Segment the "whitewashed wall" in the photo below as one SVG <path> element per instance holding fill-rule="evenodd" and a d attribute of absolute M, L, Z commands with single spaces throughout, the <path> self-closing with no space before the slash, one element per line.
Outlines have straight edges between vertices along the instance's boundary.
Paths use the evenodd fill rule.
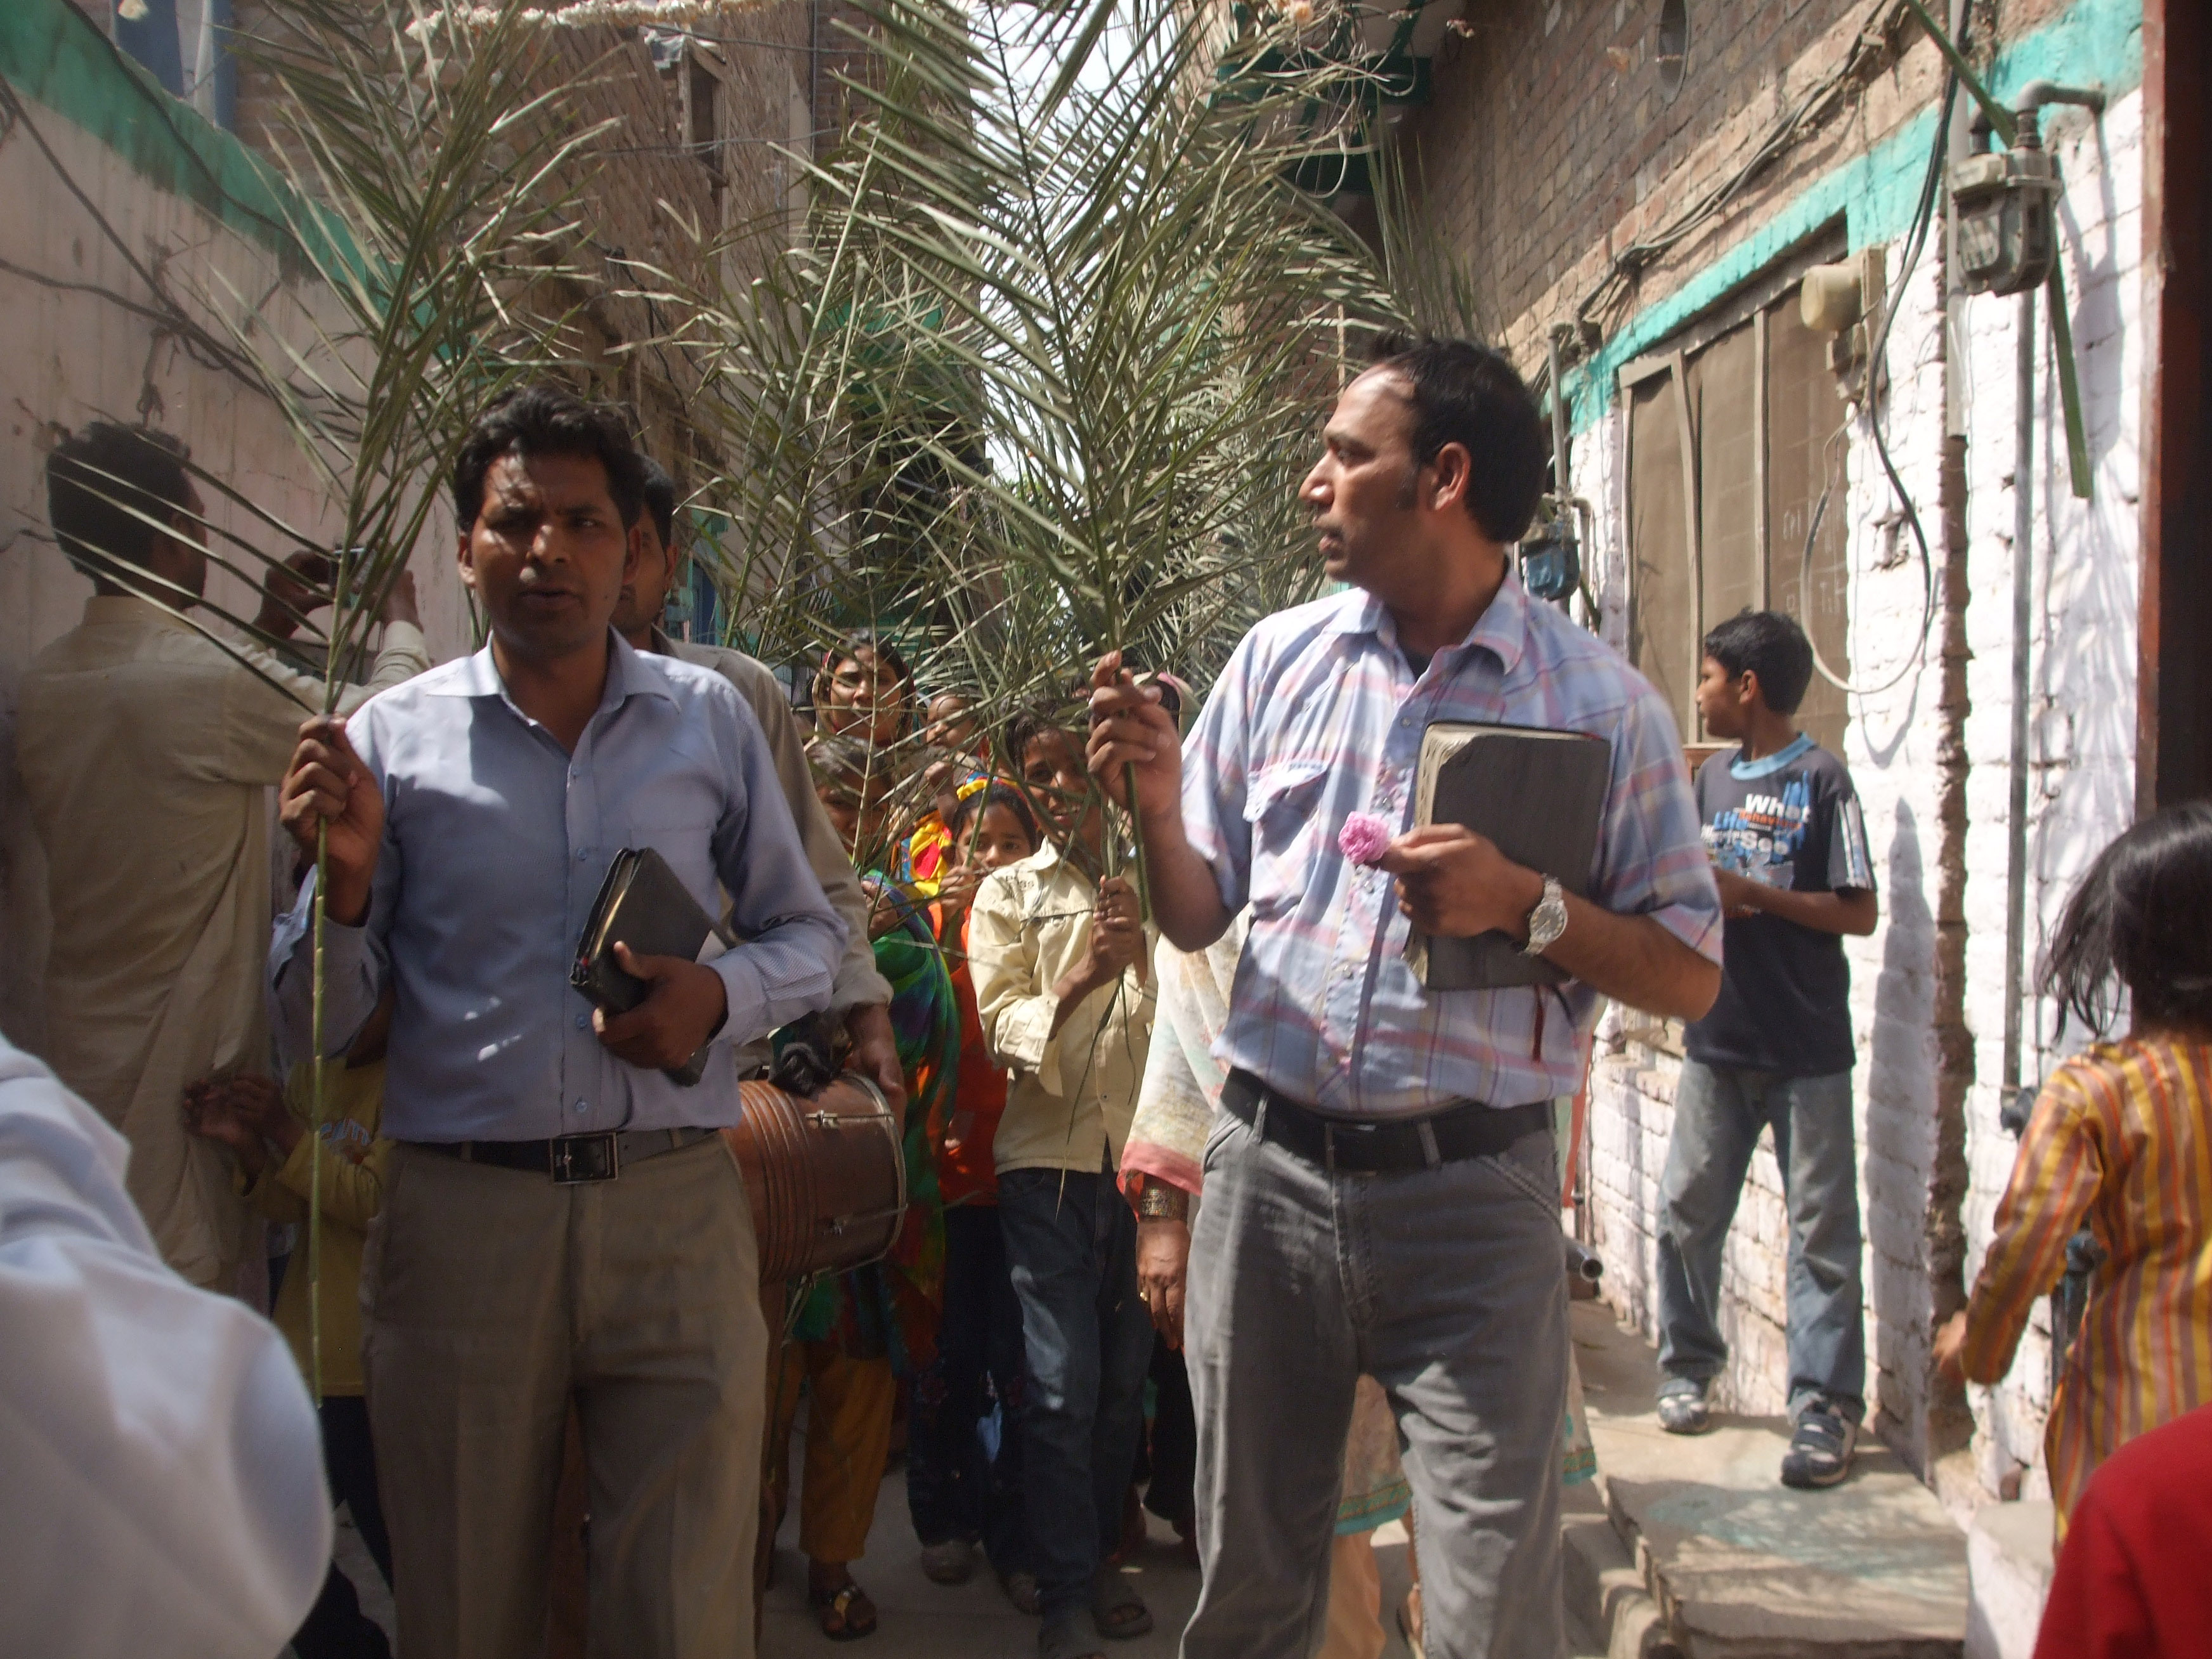
<path fill-rule="evenodd" d="M 2091 502 L 2072 498 L 2046 319 L 2040 313 L 2033 483 L 2036 633 L 2033 641 L 2028 909 L 2030 962 L 2052 932 L 2071 885 L 2100 849 L 2133 819 L 2141 491 L 2140 393 L 2146 362 L 2141 305 L 2142 97 L 2130 91 L 2094 123 L 2078 111 L 2047 111 L 2045 131 L 2066 180 L 2061 234 L 2094 480 Z M 1976 1038 L 1977 1082 L 1969 1100 L 1968 1273 L 1977 1270 L 2015 1146 L 1997 1122 L 2003 1054 L 2004 911 L 2009 698 L 2017 301 L 1982 299 L 1968 302 L 1964 350 L 1975 398 L 1968 492 L 1974 592 L 1967 611 L 1971 684 L 1967 1018 Z M 2047 1332 L 2040 1314 L 2007 1383 L 1976 1395 L 1976 1452 L 1986 1486 L 2025 1468 L 2029 1495 L 2045 1492 L 2039 1443 L 2049 1396 Z M 2024 1079 L 2033 1085 L 2087 1039 L 2078 1028 L 2055 1037 L 2056 1009 L 2033 1005 L 2027 1028 L 2039 1041 L 2022 1065 Z"/>
<path fill-rule="evenodd" d="M 1919 664 L 1927 576 L 1860 415 L 1848 445 L 1852 681 L 1890 690 L 1853 698 L 1844 752 L 1861 795 L 1882 892 L 1881 925 L 1871 939 L 1850 940 L 1869 1329 L 1869 1400 L 1908 1455 L 1924 1458 L 1930 1310 L 1928 1243 L 1936 1131 L 1936 951 L 1940 845 L 1940 620 L 1928 623 Z M 2045 124 L 2067 180 L 2063 246 L 2095 479 L 2094 502 L 2071 500 L 2047 331 L 2043 334 L 2034 466 L 2036 605 L 2030 848 L 2031 953 L 2050 933 L 2074 878 L 2132 816 L 2139 520 L 2141 98 L 2130 91 L 2094 125 L 2075 112 L 2052 112 Z M 1967 303 L 1954 372 L 1965 377 L 1968 426 L 1969 646 L 1966 1021 L 1973 1035 L 1977 1080 L 1968 1101 L 1968 1275 L 1978 1267 L 2014 1147 L 1997 1122 L 2002 1054 L 2017 301 L 1980 298 Z M 1627 1036 L 1617 1017 L 1603 1027 L 1594 1079 L 1588 1228 L 1607 1259 L 1606 1296 L 1655 1340 L 1654 1237 L 1677 1062 Z M 1733 1351 L 1717 1398 L 1730 1408 L 1771 1413 L 1785 1403 L 1784 1260 L 1788 1230 L 1771 1147 L 1761 1146 L 1728 1248 L 1723 1325 Z M 1941 568 L 1938 488 L 1943 430 L 1941 308 L 1935 262 L 1925 258 L 1894 302 L 1883 431 Z M 1626 642 L 1625 422 L 1613 414 L 1577 446 L 1577 484 L 1601 515 L 1592 563 L 1607 636 Z M 2006 1385 L 1974 1393 L 1977 1457 L 1985 1486 L 2036 1464 L 2047 1394 L 2047 1343 L 2033 1334 Z M 2034 1081 L 2084 1039 L 2073 1030 L 2051 1047 L 2053 1010 L 2041 1008 L 2026 1075 Z"/>

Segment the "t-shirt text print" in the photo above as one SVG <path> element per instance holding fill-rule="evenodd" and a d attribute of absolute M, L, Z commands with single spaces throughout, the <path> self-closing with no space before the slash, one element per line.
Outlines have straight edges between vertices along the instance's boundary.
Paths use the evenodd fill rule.
<path fill-rule="evenodd" d="M 1799 891 L 1872 890 L 1875 886 L 1862 811 L 1842 761 L 1802 736 L 1779 751 L 1753 762 L 1727 752 L 1711 757 L 1698 771 L 1696 789 L 1704 843 L 1717 868 L 1771 888 Z M 1771 915 L 1728 918 L 1723 927 L 1723 987 L 1711 1013 L 1686 1030 L 1686 1051 L 1706 1065 L 1811 1077 L 1849 1069 L 1856 1058 L 1848 1008 L 1849 972 L 1841 938 Z"/>

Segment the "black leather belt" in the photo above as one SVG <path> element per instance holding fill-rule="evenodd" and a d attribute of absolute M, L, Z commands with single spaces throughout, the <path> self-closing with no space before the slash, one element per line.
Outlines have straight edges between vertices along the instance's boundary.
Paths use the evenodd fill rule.
<path fill-rule="evenodd" d="M 616 1179 L 623 1165 L 690 1146 L 720 1133 L 713 1128 L 684 1127 L 650 1131 L 609 1131 L 525 1141 L 481 1140 L 449 1143 L 408 1142 L 416 1148 L 468 1162 L 546 1175 L 556 1184 L 577 1184 Z"/>
<path fill-rule="evenodd" d="M 1328 1117 L 1277 1092 L 1252 1073 L 1234 1069 L 1223 1086 L 1223 1106 L 1267 1139 L 1328 1170 L 1377 1174 L 1410 1171 L 1465 1159 L 1500 1154 L 1523 1136 L 1552 1128 L 1552 1104 L 1547 1100 L 1504 1109 L 1468 1102 L 1415 1119 L 1357 1121 Z"/>

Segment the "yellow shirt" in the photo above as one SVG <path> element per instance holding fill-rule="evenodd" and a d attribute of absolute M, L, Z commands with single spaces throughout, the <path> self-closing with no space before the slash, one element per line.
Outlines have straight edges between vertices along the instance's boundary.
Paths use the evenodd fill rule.
<path fill-rule="evenodd" d="M 183 1127 L 183 1089 L 208 1075 L 267 1068 L 264 985 L 271 924 L 270 787 L 280 781 L 302 720 L 321 707 L 322 686 L 266 658 L 264 668 L 297 695 L 286 697 L 182 621 L 135 597 L 93 597 L 82 624 L 41 651 L 21 684 L 17 766 L 46 857 L 52 933 L 46 969 L 46 1058 L 64 1083 L 89 1101 L 131 1143 L 127 1186 L 167 1262 L 194 1284 L 228 1289 L 244 1250 L 246 1212 L 234 1192 L 230 1154 Z M 346 689 L 340 712 L 429 666 L 420 631 L 399 623 L 387 627 L 370 684 Z"/>
<path fill-rule="evenodd" d="M 322 1237 L 320 1273 L 322 1378 L 325 1395 L 359 1395 L 364 1393 L 359 1285 L 366 1228 L 381 1206 L 386 1170 L 392 1142 L 379 1136 L 386 1066 L 380 1060 L 357 1068 L 335 1060 L 326 1066 L 320 1168 Z M 313 1136 L 304 1133 L 281 1165 L 271 1164 L 244 1191 L 254 1207 L 270 1221 L 301 1228 L 278 1295 L 274 1320 L 289 1344 L 303 1376 L 311 1378 L 309 1208 Z M 306 1064 L 295 1067 L 286 1086 L 286 1101 L 302 1124 L 312 1121 L 312 1069 Z"/>
<path fill-rule="evenodd" d="M 2068 1061 L 2043 1088 L 1997 1212 L 1994 1235 L 1972 1291 L 1963 1360 L 1969 1380 L 1994 1384 L 2005 1376 L 2035 1304 L 2061 1278 L 2068 1239 L 2085 1224 L 2109 1254 L 2093 1276 L 2080 1329 L 2063 1364 L 2045 1431 L 2045 1460 L 2061 1531 L 2094 1468 L 2124 1442 L 2212 1401 L 2212 1043 L 2162 1039 L 2098 1044 Z"/>
<path fill-rule="evenodd" d="M 1091 879 L 1049 845 L 1035 855 L 994 872 L 983 881 L 972 904 L 969 939 L 971 970 L 985 1040 L 995 1063 L 1011 1070 L 1007 1103 L 994 1146 L 998 1172 L 1039 1167 L 1092 1173 L 1117 1164 L 1132 1121 L 1152 1036 L 1155 1007 L 1152 976 L 1133 965 L 1116 981 L 1086 996 L 1056 1035 L 1051 1030 L 1060 1004 L 1052 988 L 1087 953 L 1097 893 Z M 1158 938 L 1147 925 L 1146 957 Z"/>

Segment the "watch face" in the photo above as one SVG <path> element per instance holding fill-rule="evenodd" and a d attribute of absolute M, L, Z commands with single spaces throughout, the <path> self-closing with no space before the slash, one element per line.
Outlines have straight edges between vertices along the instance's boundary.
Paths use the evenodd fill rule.
<path fill-rule="evenodd" d="M 1547 878 L 1542 897 L 1530 915 L 1528 923 L 1528 939 L 1523 952 L 1532 956 L 1540 954 L 1564 933 L 1566 924 L 1566 913 L 1563 894 L 1556 881 Z"/>

